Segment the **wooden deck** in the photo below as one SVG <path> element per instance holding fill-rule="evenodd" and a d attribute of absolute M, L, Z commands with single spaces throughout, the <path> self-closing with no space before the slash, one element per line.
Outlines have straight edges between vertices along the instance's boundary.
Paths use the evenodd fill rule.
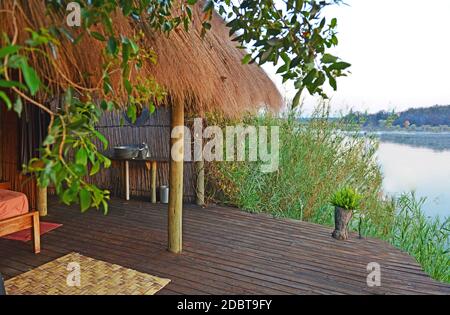
<path fill-rule="evenodd" d="M 354 236 L 349 242 L 337 242 L 330 237 L 331 229 L 307 223 L 278 219 L 265 215 L 253 215 L 234 209 L 210 205 L 206 210 L 193 205 L 186 205 L 184 212 L 184 253 L 177 256 L 166 251 L 167 227 L 167 207 L 159 204 L 155 205 L 145 202 L 114 199 L 111 203 L 110 212 L 107 216 L 93 209 L 82 215 L 76 207 L 70 208 L 60 205 L 53 199 L 49 205 L 49 215 L 45 221 L 64 223 L 64 226 L 43 236 L 42 240 L 43 252 L 39 255 L 32 254 L 30 244 L 0 239 L 0 271 L 7 279 L 73 251 L 98 259 L 103 260 L 157 276 L 170 278 L 172 282 L 158 294 L 450 294 L 450 286 L 431 280 L 412 258 L 384 242 L 370 239 L 360 240 Z M 369 288 L 366 283 L 367 272 L 366 268 L 369 261 L 381 264 L 381 287 Z"/>

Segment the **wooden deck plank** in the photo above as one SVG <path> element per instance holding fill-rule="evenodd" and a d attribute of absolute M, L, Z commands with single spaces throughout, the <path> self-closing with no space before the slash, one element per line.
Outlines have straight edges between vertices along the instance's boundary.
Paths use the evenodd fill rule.
<path fill-rule="evenodd" d="M 194 205 L 185 205 L 184 216 L 184 251 L 182 255 L 175 255 L 166 251 L 167 229 L 167 205 L 138 201 L 124 201 L 117 199 L 112 200 L 109 214 L 105 216 L 94 209 L 82 215 L 78 209 L 59 205 L 55 199 L 49 199 L 49 214 L 45 221 L 64 223 L 64 226 L 43 236 L 42 240 L 43 252 L 36 256 L 29 250 L 29 244 L 0 239 L 0 271 L 7 279 L 72 251 L 162 277 L 170 278 L 172 282 L 159 294 L 450 294 L 450 286 L 431 280 L 411 257 L 382 241 L 371 239 L 358 239 L 354 236 L 347 242 L 338 242 L 330 237 L 331 228 L 285 219 L 277 219 L 264 214 L 250 214 L 231 208 L 211 206 L 204 209 Z M 382 288 L 370 288 L 366 285 L 367 263 L 373 261 L 380 263 L 382 267 Z"/>

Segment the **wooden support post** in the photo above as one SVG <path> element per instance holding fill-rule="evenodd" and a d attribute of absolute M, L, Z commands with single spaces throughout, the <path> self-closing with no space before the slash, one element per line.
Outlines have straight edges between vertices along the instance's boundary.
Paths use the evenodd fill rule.
<path fill-rule="evenodd" d="M 125 160 L 124 165 L 125 171 L 124 169 L 125 183 L 125 198 L 127 201 L 130 200 L 130 185 L 129 168 L 129 161 L 127 160 Z"/>
<path fill-rule="evenodd" d="M 157 168 L 157 163 L 156 161 L 152 161 L 151 164 L 151 183 L 152 187 L 151 188 L 152 192 L 151 201 L 152 203 L 156 203 L 157 202 L 156 197 L 156 186 Z"/>
<path fill-rule="evenodd" d="M 172 130 L 171 135 L 171 148 L 170 171 L 168 219 L 168 250 L 174 253 L 181 253 L 182 249 L 182 224 L 183 190 L 184 136 L 184 104 L 176 103 L 172 105 L 171 112 L 171 126 Z"/>
<path fill-rule="evenodd" d="M 38 186 L 37 189 L 37 209 L 41 217 L 47 216 L 47 187 L 43 188 L 42 188 Z"/>
<path fill-rule="evenodd" d="M 39 254 L 41 252 L 40 235 L 40 226 L 39 213 L 35 211 L 32 217 L 32 233 L 33 245 L 33 249 L 35 254 Z"/>
<path fill-rule="evenodd" d="M 204 160 L 195 162 L 195 169 L 197 181 L 196 182 L 196 201 L 197 205 L 203 206 L 205 203 L 205 185 L 204 181 L 205 179 Z"/>

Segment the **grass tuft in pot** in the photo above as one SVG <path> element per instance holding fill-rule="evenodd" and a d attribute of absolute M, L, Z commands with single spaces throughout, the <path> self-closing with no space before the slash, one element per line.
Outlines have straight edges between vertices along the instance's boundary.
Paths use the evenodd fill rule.
<path fill-rule="evenodd" d="M 350 187 L 346 186 L 334 193 L 331 199 L 331 203 L 335 208 L 335 229 L 332 234 L 332 237 L 338 240 L 348 240 L 348 225 L 353 215 L 353 211 L 359 209 L 362 197 L 356 190 Z"/>

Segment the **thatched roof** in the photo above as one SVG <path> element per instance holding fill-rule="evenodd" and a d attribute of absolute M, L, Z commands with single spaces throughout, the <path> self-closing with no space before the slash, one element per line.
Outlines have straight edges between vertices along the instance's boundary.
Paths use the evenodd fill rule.
<path fill-rule="evenodd" d="M 280 93 L 265 72 L 256 64 L 242 65 L 241 60 L 245 52 L 237 47 L 229 38 L 229 30 L 220 16 L 214 15 L 212 21 L 212 29 L 201 39 L 201 6 L 196 6 L 193 16 L 194 22 L 189 32 L 185 32 L 181 27 L 168 36 L 149 32 L 144 25 L 140 25 L 119 13 L 113 18 L 113 25 L 116 31 L 131 37 L 143 29 L 146 35 L 139 45 L 157 52 L 158 60 L 156 65 L 149 63 L 144 66 L 141 73 L 155 78 L 157 82 L 167 90 L 171 101 L 184 103 L 188 111 L 198 114 L 213 111 L 218 111 L 230 116 L 235 116 L 247 111 L 253 111 L 263 106 L 276 110 L 280 108 L 282 102 Z M 57 57 L 55 61 L 61 73 L 48 66 L 48 61 L 38 55 L 32 56 L 33 64 L 55 94 L 68 83 L 65 77 L 78 84 L 93 87 L 98 83 L 101 76 L 102 52 L 102 44 L 96 40 L 84 37 L 76 46 L 65 40 L 57 50 Z M 21 0 L 17 22 L 19 30 L 19 42 L 27 38 L 26 27 L 38 28 L 42 26 L 47 26 L 53 21 L 64 21 L 62 16 L 49 16 L 43 1 L 33 1 Z M 10 17 L 5 13 L 0 13 L 0 28 L 12 36 L 13 28 Z M 11 9 L 13 0 L 1 0 L 0 9 Z M 114 86 L 118 93 L 121 93 L 119 86 Z M 120 82 L 119 76 L 112 82 Z M 54 53 L 48 48 L 48 54 Z"/>

